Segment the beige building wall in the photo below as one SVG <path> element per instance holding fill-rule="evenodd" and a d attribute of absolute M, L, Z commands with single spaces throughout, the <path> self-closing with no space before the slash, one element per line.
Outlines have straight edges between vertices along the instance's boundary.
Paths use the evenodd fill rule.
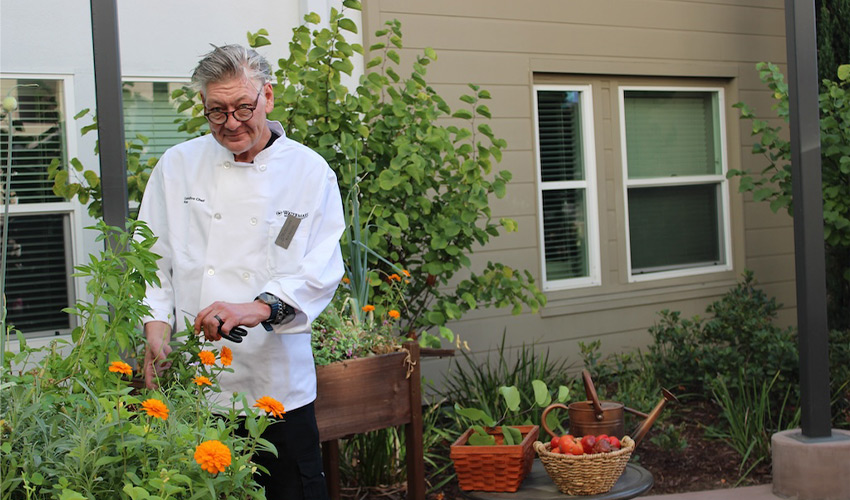
<path fill-rule="evenodd" d="M 762 169 L 766 161 L 751 154 L 750 123 L 740 121 L 733 103 L 746 100 L 763 117 L 771 116 L 771 95 L 760 82 L 754 66 L 760 60 L 784 64 L 786 57 L 782 0 L 536 0 L 521 2 L 500 0 L 364 0 L 364 48 L 375 42 L 374 33 L 389 19 L 401 20 L 403 33 L 402 68 L 427 47 L 435 48 L 439 59 L 428 67 L 427 80 L 455 109 L 461 105 L 456 97 L 469 92 L 467 82 L 479 85 L 491 92 L 492 129 L 509 144 L 498 170 L 507 169 L 514 173 L 505 199 L 491 201 L 494 217 L 513 217 L 519 224 L 519 231 L 499 237 L 473 255 L 473 264 L 482 265 L 490 260 L 531 271 L 540 283 L 542 237 L 539 228 L 534 99 L 533 84 L 592 84 L 601 263 L 601 286 L 547 292 L 548 305 L 536 314 L 511 315 L 509 310 L 481 309 L 450 325 L 478 356 L 493 352 L 505 331 L 509 347 L 533 342 L 579 365 L 579 342 L 601 339 L 604 354 L 645 347 L 650 339 L 647 331 L 663 309 L 682 311 L 683 317 L 705 313 L 705 307 L 734 285 L 745 268 L 753 270 L 763 289 L 784 304 L 780 320 L 787 324 L 795 322 L 795 305 L 792 219 L 785 213 L 773 214 L 767 205 L 738 193 L 736 180 L 729 184 L 733 270 L 693 276 L 630 283 L 626 261 L 625 217 L 617 90 L 619 85 L 711 86 L 723 88 L 728 168 Z M 447 360 L 426 360 L 425 375 L 437 379 Z"/>

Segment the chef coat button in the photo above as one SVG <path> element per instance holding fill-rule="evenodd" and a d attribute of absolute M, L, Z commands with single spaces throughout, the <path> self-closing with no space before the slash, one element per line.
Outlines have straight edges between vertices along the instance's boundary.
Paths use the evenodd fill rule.
<path fill-rule="evenodd" d="M 231 167 L 231 163 L 229 161 L 224 163 L 224 167 L 225 169 L 229 169 Z"/>
<path fill-rule="evenodd" d="M 260 171 L 265 171 L 267 167 L 265 164 L 259 166 Z"/>
<path fill-rule="evenodd" d="M 251 217 L 250 221 L 251 225 L 256 225 L 258 221 L 256 217 Z"/>
<path fill-rule="evenodd" d="M 222 217 L 223 216 L 219 213 L 216 213 L 214 216 L 215 219 L 220 220 Z"/>
<path fill-rule="evenodd" d="M 207 272 L 208 275 L 213 276 L 215 273 L 214 269 L 210 268 Z"/>
<path fill-rule="evenodd" d="M 245 280 L 249 280 L 250 278 L 250 274 L 248 272 L 244 272 L 242 275 L 243 279 Z"/>

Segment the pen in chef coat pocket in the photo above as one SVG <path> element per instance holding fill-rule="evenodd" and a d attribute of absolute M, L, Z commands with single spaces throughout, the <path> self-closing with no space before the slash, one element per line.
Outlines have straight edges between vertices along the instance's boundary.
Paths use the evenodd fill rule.
<path fill-rule="evenodd" d="M 215 318 L 219 321 L 218 332 L 219 335 L 228 340 L 235 343 L 240 343 L 243 341 L 243 337 L 247 336 L 247 330 L 240 326 L 235 327 L 228 333 L 223 332 L 221 328 L 225 322 L 216 315 Z M 182 312 L 190 316 L 194 319 L 197 316 L 193 314 L 181 309 Z"/>

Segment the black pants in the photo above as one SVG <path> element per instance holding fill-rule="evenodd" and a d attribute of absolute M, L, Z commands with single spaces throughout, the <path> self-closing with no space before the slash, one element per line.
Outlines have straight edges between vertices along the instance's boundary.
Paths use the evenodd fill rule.
<path fill-rule="evenodd" d="M 265 467 L 268 471 L 268 475 L 258 472 L 255 478 L 260 485 L 265 486 L 266 500 L 329 500 L 325 480 L 318 432 L 313 402 L 303 407 L 285 413 L 284 418 L 276 419 L 265 431 L 261 437 L 275 445 L 278 452 L 277 457 L 268 452 L 259 452 L 253 457 L 255 462 Z M 243 436 L 248 436 L 247 432 L 241 424 L 238 433 Z"/>

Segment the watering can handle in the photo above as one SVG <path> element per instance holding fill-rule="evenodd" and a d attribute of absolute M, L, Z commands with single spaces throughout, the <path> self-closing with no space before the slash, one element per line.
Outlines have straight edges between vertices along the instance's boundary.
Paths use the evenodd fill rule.
<path fill-rule="evenodd" d="M 541 425 L 546 432 L 553 438 L 558 437 L 548 426 L 546 422 L 546 418 L 548 414 L 552 409 L 557 408 L 561 408 L 566 410 L 570 409 L 566 405 L 559 403 L 553 403 L 546 407 L 542 413 L 541 418 Z"/>
<path fill-rule="evenodd" d="M 594 407 L 596 419 L 601 421 L 603 418 L 603 410 L 593 383 L 591 377 L 590 373 L 586 368 L 581 371 L 587 397 Z"/>

